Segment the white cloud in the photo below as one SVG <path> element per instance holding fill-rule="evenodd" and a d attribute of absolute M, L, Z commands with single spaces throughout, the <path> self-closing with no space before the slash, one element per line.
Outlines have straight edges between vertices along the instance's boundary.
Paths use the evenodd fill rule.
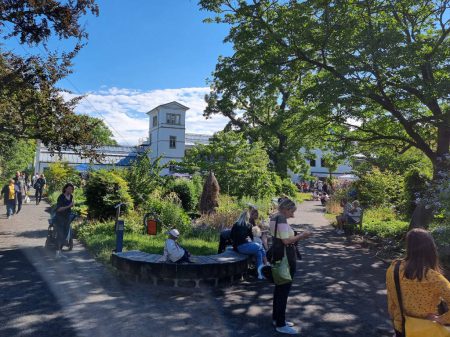
<path fill-rule="evenodd" d="M 172 101 L 176 101 L 190 108 L 186 114 L 186 132 L 191 133 L 204 133 L 211 134 L 222 129 L 228 121 L 224 116 L 215 116 L 207 121 L 202 115 L 206 105 L 204 98 L 205 94 L 209 93 L 209 87 L 170 89 L 162 89 L 147 91 L 142 91 L 123 88 L 111 87 L 113 88 L 103 88 L 98 91 L 87 93 L 85 98 L 80 102 L 76 109 L 76 112 L 102 118 L 111 129 L 118 143 L 125 145 L 136 145 L 139 139 L 148 137 L 148 130 L 149 122 L 146 113 L 158 105 L 167 103 Z"/>

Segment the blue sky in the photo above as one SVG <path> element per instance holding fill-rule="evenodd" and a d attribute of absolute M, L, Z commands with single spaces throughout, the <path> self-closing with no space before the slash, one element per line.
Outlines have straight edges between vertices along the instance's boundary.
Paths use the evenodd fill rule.
<path fill-rule="evenodd" d="M 70 78 L 83 91 L 96 90 L 102 86 L 146 90 L 206 86 L 206 80 L 214 69 L 218 56 L 231 54 L 231 46 L 221 43 L 229 30 L 226 26 L 214 24 L 206 24 L 201 21 L 209 14 L 199 10 L 196 0 L 99 0 L 100 16 L 86 18 L 86 28 L 90 36 L 88 44 L 80 53 L 76 59 L 76 73 Z"/>
<path fill-rule="evenodd" d="M 80 103 L 77 112 L 103 118 L 115 135 L 116 140 L 120 143 L 130 145 L 147 136 L 148 124 L 145 113 L 157 105 L 176 100 L 190 108 L 186 123 L 187 132 L 211 133 L 222 129 L 226 122 L 225 118 L 219 116 L 207 121 L 201 116 L 205 105 L 203 97 L 208 91 L 206 79 L 211 76 L 219 55 L 231 55 L 232 47 L 223 43 L 229 27 L 223 25 L 202 23 L 209 14 L 200 10 L 195 0 L 96 0 L 100 7 L 100 13 L 98 17 L 89 16 L 83 19 L 89 38 L 88 43 L 74 60 L 74 73 L 69 76 L 68 80 L 63 80 L 61 86 L 77 94 L 87 94 L 86 99 Z M 27 46 L 21 47 L 14 41 L 5 41 L 6 46 L 14 49 L 16 53 L 35 52 Z M 49 47 L 60 49 L 68 47 L 67 41 L 52 41 Z"/>

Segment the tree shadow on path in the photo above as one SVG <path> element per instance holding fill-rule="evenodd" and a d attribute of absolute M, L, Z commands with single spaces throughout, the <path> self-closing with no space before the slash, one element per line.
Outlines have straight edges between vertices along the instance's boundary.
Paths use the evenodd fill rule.
<path fill-rule="evenodd" d="M 288 304 L 287 319 L 294 321 L 301 329 L 301 335 L 311 337 L 344 337 L 357 336 L 374 337 L 393 336 L 387 310 L 385 284 L 385 273 L 387 266 L 382 262 L 375 259 L 365 251 L 346 244 L 345 239 L 334 234 L 329 227 L 320 227 L 314 230 L 314 236 L 302 244 L 303 260 L 297 263 L 298 270 L 292 287 Z M 265 282 L 254 281 L 241 284 L 216 292 L 216 300 L 223 303 L 225 315 L 230 317 L 228 327 L 235 332 L 234 336 L 279 336 L 271 326 L 272 298 L 273 286 Z"/>
<path fill-rule="evenodd" d="M 44 280 L 42 278 L 20 249 L 0 251 L 0 268 L 1 272 L 0 281 L 0 305 L 1 309 L 0 320 L 0 336 L 31 336 L 54 337 L 76 336 L 76 332 L 71 326 L 70 322 L 61 315 L 61 307 Z"/>

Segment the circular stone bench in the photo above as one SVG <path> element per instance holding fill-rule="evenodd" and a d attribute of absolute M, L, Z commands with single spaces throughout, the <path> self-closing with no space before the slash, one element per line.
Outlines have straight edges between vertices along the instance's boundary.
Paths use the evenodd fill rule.
<path fill-rule="evenodd" d="M 161 261 L 163 255 L 155 254 L 150 254 L 139 251 L 130 251 L 111 254 L 111 262 L 113 266 L 122 273 L 138 281 L 151 282 L 155 285 L 167 285 L 185 287 L 218 286 L 230 284 L 236 280 L 241 278 L 248 268 L 249 256 L 240 254 L 232 250 L 227 250 L 221 254 L 204 256 L 191 256 L 192 263 L 182 263 L 178 264 L 174 263 Z"/>

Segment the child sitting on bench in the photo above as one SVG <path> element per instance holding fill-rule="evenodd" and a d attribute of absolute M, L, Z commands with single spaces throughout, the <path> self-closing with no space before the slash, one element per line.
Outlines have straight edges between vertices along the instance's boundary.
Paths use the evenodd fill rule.
<path fill-rule="evenodd" d="M 179 237 L 180 233 L 177 229 L 171 229 L 168 233 L 169 237 L 165 243 L 164 252 L 162 260 L 168 262 L 181 263 L 185 262 L 190 263 L 190 258 L 191 254 L 184 248 L 179 245 L 177 241 Z"/>

